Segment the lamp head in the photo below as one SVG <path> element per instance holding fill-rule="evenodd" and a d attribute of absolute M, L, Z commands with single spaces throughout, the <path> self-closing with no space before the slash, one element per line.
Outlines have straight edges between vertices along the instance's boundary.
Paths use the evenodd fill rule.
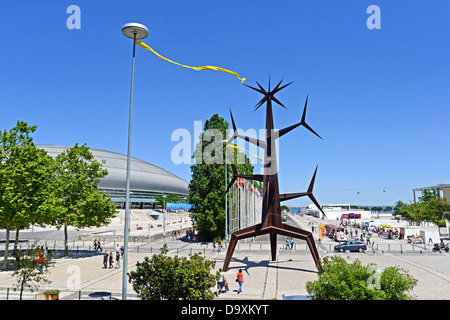
<path fill-rule="evenodd" d="M 126 37 L 132 39 L 134 39 L 134 34 L 136 34 L 136 40 L 139 40 L 144 39 L 148 36 L 149 32 L 147 27 L 142 24 L 136 23 L 126 23 L 122 28 L 122 34 Z"/>

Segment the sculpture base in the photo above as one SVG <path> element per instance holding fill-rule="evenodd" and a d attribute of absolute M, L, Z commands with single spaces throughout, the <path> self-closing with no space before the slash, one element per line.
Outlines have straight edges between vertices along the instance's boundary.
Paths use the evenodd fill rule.
<path fill-rule="evenodd" d="M 265 234 L 270 234 L 271 254 L 272 261 L 276 261 L 276 257 L 277 235 L 281 235 L 295 238 L 303 240 L 306 240 L 313 257 L 314 261 L 320 273 L 322 269 L 319 256 L 312 233 L 299 228 L 294 227 L 282 223 L 280 227 L 270 226 L 264 227 L 262 223 L 246 228 L 242 229 L 233 233 L 231 237 L 222 270 L 227 272 L 230 261 L 235 249 L 237 242 L 240 240 Z"/>

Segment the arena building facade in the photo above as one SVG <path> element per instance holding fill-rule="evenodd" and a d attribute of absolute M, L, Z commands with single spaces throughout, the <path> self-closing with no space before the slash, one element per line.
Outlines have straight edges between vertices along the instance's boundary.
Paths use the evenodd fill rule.
<path fill-rule="evenodd" d="M 142 160 L 133 157 L 131 158 L 130 183 L 130 200 L 132 207 L 138 209 L 155 208 L 156 204 L 155 197 L 159 195 L 163 195 L 174 194 L 179 195 L 181 199 L 186 199 L 188 192 L 188 183 L 179 177 L 162 168 Z M 100 181 L 97 187 L 100 192 L 106 192 L 114 203 L 120 208 L 125 208 L 126 184 L 127 156 L 122 154 L 98 149 L 90 148 L 91 153 L 98 162 L 102 163 L 104 168 L 108 170 L 108 175 Z M 43 145 L 37 145 L 37 147 L 46 150 L 50 156 L 55 157 L 62 152 L 70 147 L 65 146 Z"/>

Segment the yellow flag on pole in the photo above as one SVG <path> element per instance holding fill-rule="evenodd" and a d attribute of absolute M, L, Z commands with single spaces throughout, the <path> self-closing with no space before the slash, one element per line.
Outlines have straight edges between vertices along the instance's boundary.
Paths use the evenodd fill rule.
<path fill-rule="evenodd" d="M 160 58 L 167 61 L 180 66 L 187 68 L 193 69 L 198 71 L 203 70 L 212 70 L 225 72 L 235 76 L 236 77 L 240 80 L 241 80 L 241 85 L 246 79 L 244 78 L 240 78 L 238 74 L 235 72 L 222 68 L 214 66 L 204 66 L 194 67 L 185 65 L 178 63 L 166 58 L 159 54 L 155 51 L 149 46 L 141 41 L 137 40 L 136 39 L 136 44 L 152 52 Z"/>
<path fill-rule="evenodd" d="M 227 144 L 226 147 L 232 147 L 238 149 L 240 149 L 247 152 L 251 155 L 258 158 L 263 161 L 264 161 L 264 158 L 261 157 L 257 155 L 250 152 L 250 151 L 238 146 L 230 144 Z"/>

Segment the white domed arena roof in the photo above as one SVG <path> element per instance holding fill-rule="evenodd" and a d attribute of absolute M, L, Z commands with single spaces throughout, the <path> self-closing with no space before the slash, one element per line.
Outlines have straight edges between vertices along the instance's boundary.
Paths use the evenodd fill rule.
<path fill-rule="evenodd" d="M 159 167 L 139 159 L 131 157 L 130 190 L 135 191 L 169 194 L 170 193 L 182 195 L 188 195 L 188 183 L 179 177 Z M 100 189 L 115 189 L 126 190 L 126 184 L 127 156 L 122 154 L 98 149 L 90 148 L 90 152 L 98 162 L 102 163 L 104 168 L 108 169 L 108 175 L 100 181 L 97 187 Z M 64 146 L 42 145 L 37 145 L 37 147 L 46 150 L 50 156 L 55 157 L 62 152 L 70 147 Z M 105 163 L 102 162 L 104 159 Z"/>

